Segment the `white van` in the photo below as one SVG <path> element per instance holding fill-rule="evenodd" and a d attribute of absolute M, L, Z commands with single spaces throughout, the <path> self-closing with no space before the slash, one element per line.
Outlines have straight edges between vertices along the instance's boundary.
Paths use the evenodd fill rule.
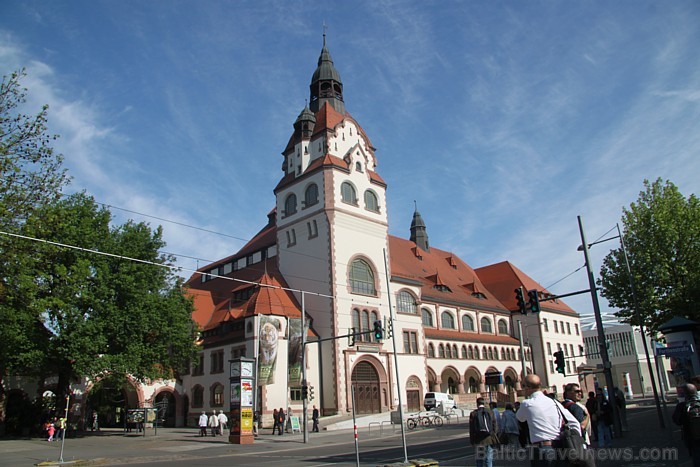
<path fill-rule="evenodd" d="M 456 404 L 452 395 L 448 393 L 430 392 L 425 394 L 424 401 L 424 406 L 426 410 L 430 410 L 441 406 L 446 409 L 450 409 L 456 407 Z"/>

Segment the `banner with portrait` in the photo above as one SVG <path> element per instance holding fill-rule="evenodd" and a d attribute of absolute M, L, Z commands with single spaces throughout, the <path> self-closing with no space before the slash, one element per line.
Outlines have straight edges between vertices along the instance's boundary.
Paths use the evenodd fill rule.
<path fill-rule="evenodd" d="M 301 319 L 289 319 L 288 356 L 288 384 L 290 387 L 299 386 L 302 380 L 302 338 Z"/>
<path fill-rule="evenodd" d="M 259 332 L 258 363 L 258 385 L 262 386 L 270 384 L 274 384 L 274 376 L 278 351 L 280 322 L 278 318 L 266 316 L 259 316 L 260 321 Z"/>

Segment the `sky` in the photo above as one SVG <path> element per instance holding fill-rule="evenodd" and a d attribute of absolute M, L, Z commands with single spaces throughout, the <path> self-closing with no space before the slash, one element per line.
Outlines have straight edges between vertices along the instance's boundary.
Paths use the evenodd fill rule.
<path fill-rule="evenodd" d="M 427 227 L 431 246 L 455 253 L 474 268 L 508 260 L 557 295 L 588 288 L 577 216 L 581 216 L 589 244 L 607 233 L 621 219 L 622 209 L 637 200 L 645 179 L 671 180 L 686 197 L 700 192 L 700 3 L 695 0 L 545 1 L 318 1 L 6 0 L 0 4 L 0 69 L 3 75 L 26 67 L 29 111 L 49 103 L 49 130 L 62 136 L 55 144 L 73 180 L 67 192 L 86 191 L 111 209 L 118 224 L 130 219 L 163 226 L 167 252 L 175 254 L 184 273 L 232 254 L 265 225 L 275 201 L 273 189 L 282 176 L 282 155 L 296 118 L 304 106 L 327 28 L 327 45 L 343 81 L 346 109 L 362 126 L 376 148 L 377 170 L 387 183 L 387 206 L 391 234 L 408 239 L 415 200 Z M 604 255 L 619 245 L 615 239 L 591 248 L 591 265 L 597 278 Z M 567 303 L 582 314 L 593 312 L 589 294 L 568 298 Z"/>

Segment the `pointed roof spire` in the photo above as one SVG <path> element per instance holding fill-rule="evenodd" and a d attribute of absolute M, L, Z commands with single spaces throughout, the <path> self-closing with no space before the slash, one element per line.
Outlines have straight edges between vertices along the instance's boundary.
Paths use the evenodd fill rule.
<path fill-rule="evenodd" d="M 416 201 L 414 200 L 415 209 L 411 225 L 410 232 L 411 232 L 410 241 L 414 242 L 420 248 L 427 252 L 430 251 L 428 235 L 426 226 L 418 210 Z"/>
<path fill-rule="evenodd" d="M 323 45 L 322 50 L 318 60 L 318 65 L 312 77 L 310 88 L 310 111 L 317 112 L 322 107 L 325 102 L 329 103 L 340 113 L 345 114 L 345 110 L 343 98 L 343 87 L 341 78 L 339 73 L 335 67 L 329 51 L 326 44 L 326 27 L 324 22 Z"/>

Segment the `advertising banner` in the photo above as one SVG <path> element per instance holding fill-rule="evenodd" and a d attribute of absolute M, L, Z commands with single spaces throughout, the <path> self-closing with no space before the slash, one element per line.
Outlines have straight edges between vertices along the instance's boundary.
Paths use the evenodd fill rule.
<path fill-rule="evenodd" d="M 288 382 L 289 386 L 297 386 L 301 384 L 302 347 L 302 338 L 301 319 L 289 319 L 289 326 L 288 351 Z"/>
<path fill-rule="evenodd" d="M 278 318 L 264 316 L 260 316 L 259 343 L 258 376 L 258 385 L 263 386 L 270 384 L 274 384 L 274 378 L 278 349 L 280 323 Z"/>

